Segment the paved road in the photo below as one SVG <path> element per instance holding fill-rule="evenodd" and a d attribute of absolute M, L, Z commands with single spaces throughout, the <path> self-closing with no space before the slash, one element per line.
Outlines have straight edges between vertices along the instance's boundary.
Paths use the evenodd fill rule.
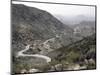
<path fill-rule="evenodd" d="M 26 54 L 22 53 L 25 52 L 28 50 L 29 50 L 30 46 L 31 45 L 27 45 L 25 49 L 18 52 L 17 58 L 18 57 L 23 56 L 24 57 L 28 57 L 29 56 L 38 58 L 45 59 L 47 63 L 50 62 L 51 62 L 51 58 L 47 56 L 38 54 L 32 54 L 34 55 Z"/>

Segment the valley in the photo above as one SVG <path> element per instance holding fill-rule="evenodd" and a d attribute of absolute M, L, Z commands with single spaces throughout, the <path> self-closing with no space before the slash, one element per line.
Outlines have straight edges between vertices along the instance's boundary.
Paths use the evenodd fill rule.
<path fill-rule="evenodd" d="M 46 11 L 35 7 L 31 7 L 21 4 L 12 4 L 12 27 L 12 68 L 13 68 L 12 73 L 15 74 L 25 74 L 30 73 L 28 74 L 34 73 L 49 72 L 68 71 L 81 70 L 85 70 L 96 69 L 96 38 L 95 25 L 95 21 L 85 21 L 83 20 L 77 24 L 73 25 L 67 24 L 64 20 L 65 24 L 64 22 L 59 20 L 50 13 Z"/>

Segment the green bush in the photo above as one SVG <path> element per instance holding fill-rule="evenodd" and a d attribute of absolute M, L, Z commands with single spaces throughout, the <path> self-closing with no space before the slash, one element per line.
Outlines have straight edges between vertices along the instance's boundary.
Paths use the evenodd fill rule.
<path fill-rule="evenodd" d="M 76 62 L 77 62 L 77 61 L 80 57 L 81 56 L 80 52 L 76 52 L 72 51 L 67 55 L 66 60 L 69 62 L 73 62 L 71 63 Z"/>

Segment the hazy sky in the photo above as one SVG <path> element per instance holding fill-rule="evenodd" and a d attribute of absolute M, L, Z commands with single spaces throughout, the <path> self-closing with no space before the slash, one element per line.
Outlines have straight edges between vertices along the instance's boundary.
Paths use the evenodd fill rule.
<path fill-rule="evenodd" d="M 17 2 L 13 1 L 13 3 L 19 4 L 23 4 L 28 6 L 35 7 L 40 9 L 45 10 L 49 12 L 54 15 L 57 14 L 55 15 L 69 16 L 73 16 L 82 15 L 94 17 L 95 15 L 95 7 L 87 6 L 82 6 L 72 5 L 68 5 L 54 4 L 48 4 L 40 3 L 36 3 L 22 2 Z"/>

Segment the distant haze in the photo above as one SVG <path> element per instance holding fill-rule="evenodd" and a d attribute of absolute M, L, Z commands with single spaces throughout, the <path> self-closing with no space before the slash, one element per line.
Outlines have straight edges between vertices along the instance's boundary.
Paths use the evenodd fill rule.
<path fill-rule="evenodd" d="M 37 3 L 33 3 L 23 2 L 19 2 L 13 1 L 13 3 L 18 4 L 23 4 L 29 6 L 38 8 L 46 11 L 50 13 L 63 22 L 65 21 L 68 22 L 69 21 L 70 23 L 71 19 L 73 23 L 75 21 L 76 23 L 79 19 L 79 21 L 84 20 L 95 20 L 95 7 L 91 6 L 83 6 L 73 5 L 69 5 L 55 4 L 51 4 Z"/>
<path fill-rule="evenodd" d="M 78 24 L 83 21 L 91 21 L 95 22 L 95 17 L 93 16 L 80 15 L 72 16 L 67 16 L 59 15 L 55 15 L 56 19 L 57 18 L 66 25 L 69 25 L 67 24 L 72 25 Z"/>

